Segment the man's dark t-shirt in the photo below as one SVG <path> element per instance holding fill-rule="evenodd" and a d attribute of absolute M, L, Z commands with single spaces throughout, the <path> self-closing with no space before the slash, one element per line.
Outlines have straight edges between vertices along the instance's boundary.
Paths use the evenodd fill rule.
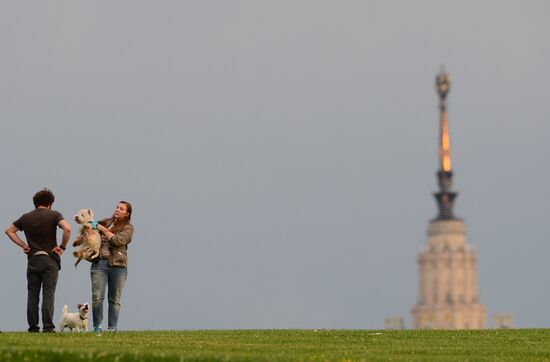
<path fill-rule="evenodd" d="M 60 267 L 60 257 L 55 253 L 52 250 L 57 246 L 56 235 L 58 224 L 63 218 L 62 214 L 57 211 L 44 208 L 37 208 L 23 215 L 12 224 L 24 233 L 30 248 L 29 257 L 33 256 L 36 252 L 41 251 L 47 252 L 50 257 L 54 258 Z"/>

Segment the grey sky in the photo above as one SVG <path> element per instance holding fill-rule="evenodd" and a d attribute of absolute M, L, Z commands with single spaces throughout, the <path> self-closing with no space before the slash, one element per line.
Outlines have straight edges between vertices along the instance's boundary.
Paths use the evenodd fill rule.
<path fill-rule="evenodd" d="M 133 202 L 136 233 L 129 251 L 129 277 L 124 291 L 119 326 L 123 329 L 259 328 L 382 328 L 385 316 L 402 315 L 410 327 L 410 310 L 417 298 L 416 250 L 426 241 L 425 228 L 437 209 L 431 193 L 436 190 L 438 111 L 433 79 L 443 63 L 453 77 L 449 110 L 457 215 L 466 220 L 469 242 L 477 246 L 480 301 L 487 306 L 488 324 L 493 313 L 513 313 L 516 327 L 550 327 L 549 234 L 549 124 L 550 2 L 540 1 L 311 1 L 2 1 L 0 5 L 0 152 L 2 165 L 0 221 L 6 226 L 32 207 L 32 194 L 46 185 L 56 193 L 56 208 L 69 220 L 80 208 L 91 207 L 99 217 L 109 216 L 121 198 Z M 0 273 L 4 289 L 0 322 L 1 330 L 26 330 L 26 260 L 21 250 L 5 237 L 0 252 Z M 90 300 L 89 264 L 82 262 L 75 271 L 71 254 L 64 255 L 56 302 L 56 320 L 63 305 Z"/>

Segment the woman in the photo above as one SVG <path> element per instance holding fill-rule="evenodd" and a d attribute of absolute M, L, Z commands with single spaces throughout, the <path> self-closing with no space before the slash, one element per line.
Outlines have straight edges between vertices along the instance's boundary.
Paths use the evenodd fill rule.
<path fill-rule="evenodd" d="M 121 294 L 127 275 L 127 251 L 128 245 L 131 241 L 134 229 L 131 220 L 132 208 L 131 204 L 125 201 L 120 201 L 117 206 L 112 217 L 100 221 L 97 227 L 101 234 L 101 240 L 100 255 L 92 262 L 91 271 L 92 293 L 92 307 L 94 332 L 102 332 L 101 324 L 103 319 L 103 303 L 106 287 L 108 291 L 108 331 L 116 331 L 117 327 L 120 305 Z"/>

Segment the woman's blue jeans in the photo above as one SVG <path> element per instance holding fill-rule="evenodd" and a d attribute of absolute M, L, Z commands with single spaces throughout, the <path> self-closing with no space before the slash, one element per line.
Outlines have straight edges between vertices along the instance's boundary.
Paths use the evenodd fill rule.
<path fill-rule="evenodd" d="M 100 327 L 103 320 L 103 304 L 106 288 L 108 291 L 108 330 L 117 330 L 118 318 L 121 305 L 120 302 L 122 290 L 127 277 L 127 267 L 109 266 L 108 260 L 104 259 L 100 259 L 97 263 L 92 263 L 91 270 L 92 294 L 92 306 L 93 322 L 94 328 Z"/>

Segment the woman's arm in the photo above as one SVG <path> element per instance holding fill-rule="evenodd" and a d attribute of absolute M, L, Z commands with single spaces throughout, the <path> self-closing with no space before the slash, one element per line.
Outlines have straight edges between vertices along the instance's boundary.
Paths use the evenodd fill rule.
<path fill-rule="evenodd" d="M 98 223 L 97 229 L 104 234 L 107 239 L 112 246 L 120 246 L 127 245 L 131 241 L 134 229 L 132 225 L 130 224 L 125 225 L 123 229 L 115 234 L 111 232 L 108 228 Z"/>

